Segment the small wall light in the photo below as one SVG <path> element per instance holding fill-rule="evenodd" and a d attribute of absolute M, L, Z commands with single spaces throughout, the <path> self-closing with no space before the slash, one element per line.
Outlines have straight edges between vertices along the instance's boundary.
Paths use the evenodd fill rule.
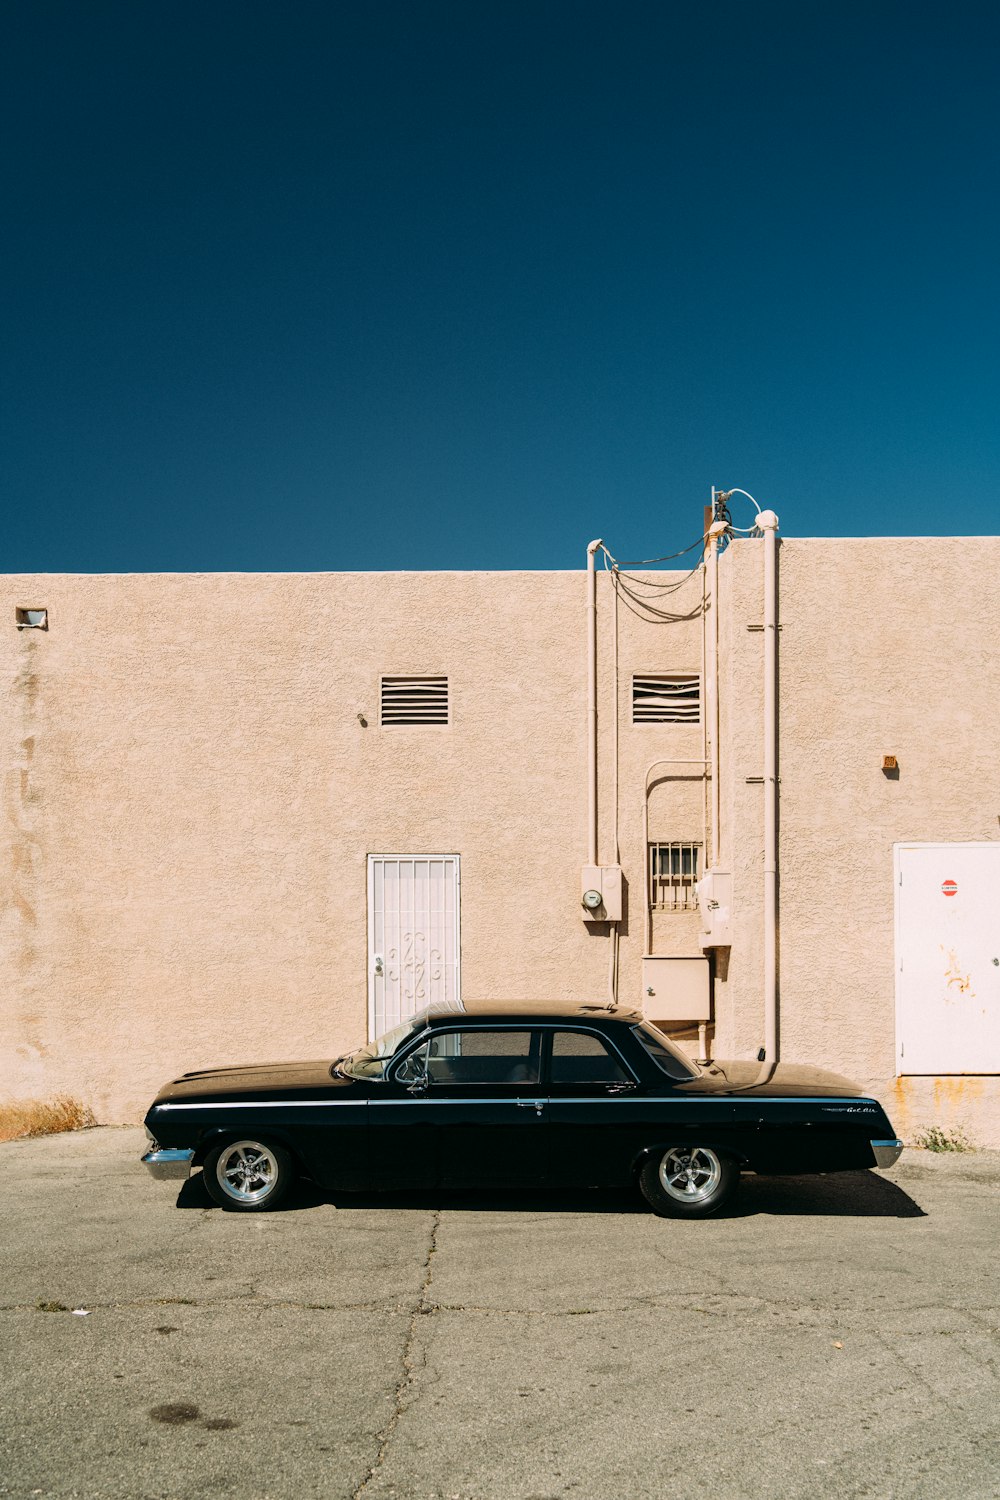
<path fill-rule="evenodd" d="M 894 779 L 898 777 L 899 773 L 899 767 L 896 755 L 883 755 L 881 771 L 889 778 Z"/>
<path fill-rule="evenodd" d="M 39 608 L 18 608 L 16 610 L 16 624 L 18 629 L 35 629 L 48 630 L 48 614 L 47 609 Z"/>

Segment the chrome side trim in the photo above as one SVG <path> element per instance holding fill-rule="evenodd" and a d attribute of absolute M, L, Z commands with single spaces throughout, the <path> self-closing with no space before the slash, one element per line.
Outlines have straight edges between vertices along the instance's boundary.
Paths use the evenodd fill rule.
<path fill-rule="evenodd" d="M 856 1098 L 830 1099 L 825 1096 L 764 1096 L 754 1098 L 743 1095 L 735 1096 L 721 1093 L 709 1095 L 683 1095 L 677 1096 L 616 1094 L 600 1096 L 548 1096 L 548 1103 L 595 1104 L 603 1103 L 659 1105 L 702 1104 L 740 1104 L 758 1107 L 764 1104 L 799 1104 L 822 1105 L 833 1103 L 859 1103 L 878 1107 L 876 1101 Z M 359 1100 L 315 1100 L 207 1101 L 188 1103 L 163 1103 L 154 1106 L 157 1110 L 271 1108 L 311 1108 L 362 1107 L 370 1103 L 380 1105 L 412 1104 L 414 1099 L 381 1099 L 373 1097 Z M 434 1103 L 518 1103 L 517 1097 L 477 1098 L 471 1096 L 466 1099 L 434 1099 Z M 423 1097 L 433 1099 L 433 1089 Z"/>
<path fill-rule="evenodd" d="M 877 1166 L 881 1168 L 891 1167 L 899 1158 L 903 1149 L 903 1141 L 896 1139 L 891 1140 L 874 1140 L 870 1142 Z"/>
<path fill-rule="evenodd" d="M 153 1106 L 159 1110 L 212 1109 L 273 1108 L 319 1108 L 365 1106 L 369 1102 L 366 1098 L 358 1100 L 312 1100 L 208 1101 L 188 1103 L 175 1103 L 167 1102 Z"/>
<path fill-rule="evenodd" d="M 155 1180 L 170 1180 L 185 1179 L 189 1176 L 191 1163 L 194 1155 L 194 1149 L 168 1148 L 158 1147 L 142 1156 L 141 1161 L 148 1169 Z"/>

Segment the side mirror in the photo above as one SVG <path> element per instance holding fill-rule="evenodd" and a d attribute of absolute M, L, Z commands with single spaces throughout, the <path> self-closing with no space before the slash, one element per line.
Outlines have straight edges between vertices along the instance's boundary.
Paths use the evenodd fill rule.
<path fill-rule="evenodd" d="M 427 1073 L 425 1072 L 416 1076 L 411 1083 L 409 1083 L 407 1091 L 411 1094 L 418 1095 L 426 1093 L 429 1085 L 429 1079 Z"/>

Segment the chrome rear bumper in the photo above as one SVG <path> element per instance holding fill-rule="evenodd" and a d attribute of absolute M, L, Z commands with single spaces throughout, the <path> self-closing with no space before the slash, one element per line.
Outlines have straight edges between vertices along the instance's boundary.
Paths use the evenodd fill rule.
<path fill-rule="evenodd" d="M 892 1167 L 898 1159 L 903 1149 L 903 1142 L 897 1139 L 891 1140 L 874 1140 L 870 1142 L 877 1167 L 882 1168 Z"/>
<path fill-rule="evenodd" d="M 170 1180 L 185 1179 L 189 1176 L 194 1150 L 188 1149 L 155 1147 L 140 1158 L 155 1180 Z"/>

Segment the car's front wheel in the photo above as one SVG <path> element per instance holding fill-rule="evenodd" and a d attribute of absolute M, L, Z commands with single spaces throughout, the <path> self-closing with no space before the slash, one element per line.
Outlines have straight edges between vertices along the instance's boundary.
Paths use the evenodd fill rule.
<path fill-rule="evenodd" d="M 291 1155 L 277 1144 L 251 1139 L 243 1139 L 228 1143 L 211 1151 L 204 1161 L 204 1183 L 211 1197 L 222 1207 L 247 1212 L 261 1211 L 273 1208 L 284 1198 L 295 1178 L 295 1166 Z"/>
<path fill-rule="evenodd" d="M 711 1148 L 686 1144 L 674 1146 L 652 1154 L 643 1165 L 639 1178 L 640 1188 L 647 1201 L 658 1215 L 690 1218 L 707 1216 L 717 1211 L 735 1192 L 739 1179 L 739 1168 L 735 1162 Z"/>

